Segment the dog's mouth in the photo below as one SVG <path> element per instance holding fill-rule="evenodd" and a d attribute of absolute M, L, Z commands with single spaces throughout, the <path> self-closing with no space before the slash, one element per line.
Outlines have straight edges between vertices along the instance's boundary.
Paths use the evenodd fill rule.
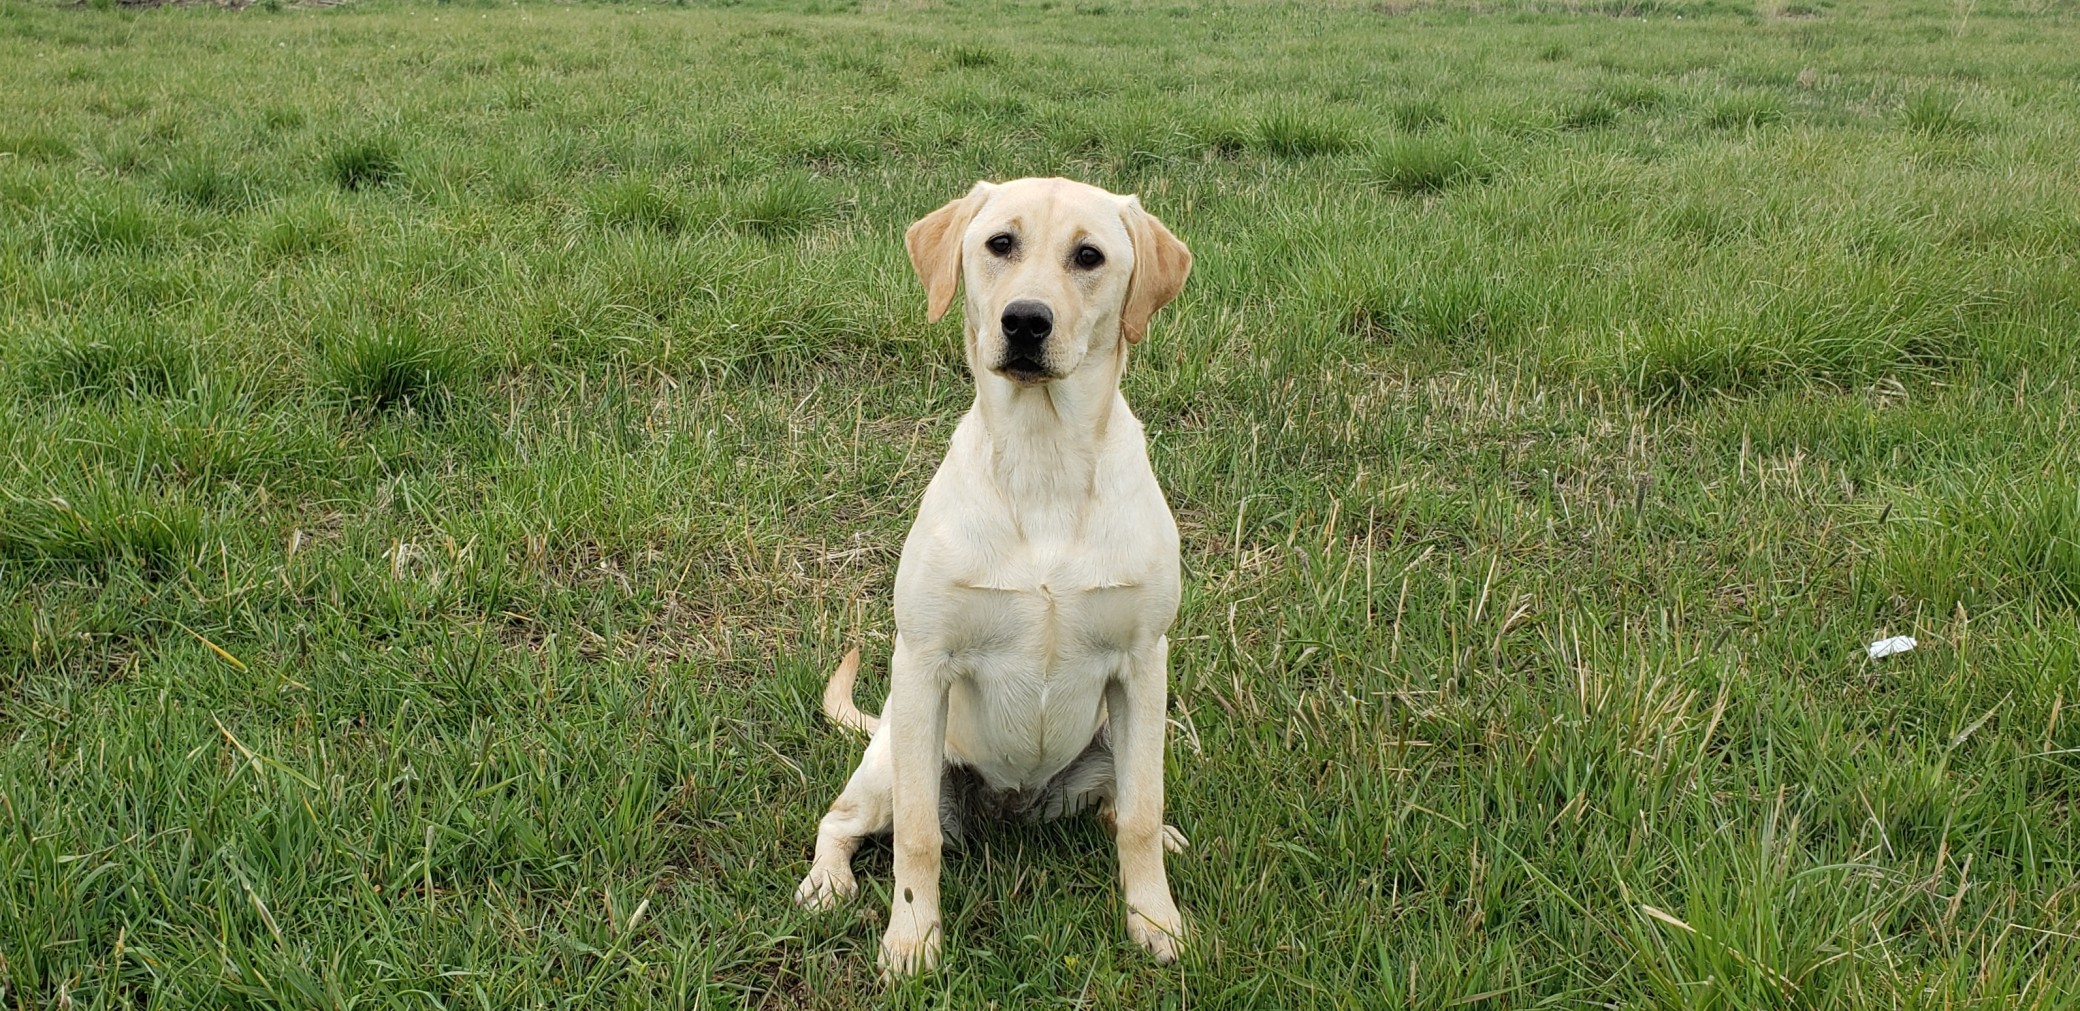
<path fill-rule="evenodd" d="M 1056 377 L 1052 371 L 1039 359 L 1023 355 L 1012 355 L 1006 357 L 997 367 L 995 371 L 1009 379 L 1025 385 L 1034 385 L 1044 383 Z"/>

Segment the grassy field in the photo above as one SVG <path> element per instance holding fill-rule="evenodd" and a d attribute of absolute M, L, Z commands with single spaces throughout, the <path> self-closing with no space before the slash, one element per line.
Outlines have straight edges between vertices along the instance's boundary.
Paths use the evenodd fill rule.
<path fill-rule="evenodd" d="M 2062 1007 L 2080 993 L 2080 9 L 2071 0 L 1256 3 L 1252 0 L 569 6 L 450 3 L 137 10 L 0 0 L 0 826 L 0 1005 L 7 1008 L 1018 1007 Z M 1157 968 L 1127 941 L 1109 844 L 1091 822 L 989 833 L 947 862 L 947 969 L 884 995 L 872 968 L 889 886 L 886 845 L 861 853 L 862 901 L 823 917 L 789 905 L 820 815 L 860 748 L 815 715 L 821 680 L 850 643 L 866 646 L 865 702 L 884 692 L 892 568 L 910 513 L 970 393 L 953 323 L 927 327 L 900 230 L 977 179 L 1061 173 L 1138 194 L 1196 250 L 1197 273 L 1138 354 L 1126 382 L 1184 533 L 1187 593 L 1174 640 L 1169 813 L 1195 843 L 1170 872 L 1196 936 L 1181 966 Z M 1915 652 L 1871 662 L 1866 641 L 1917 635 Z"/>

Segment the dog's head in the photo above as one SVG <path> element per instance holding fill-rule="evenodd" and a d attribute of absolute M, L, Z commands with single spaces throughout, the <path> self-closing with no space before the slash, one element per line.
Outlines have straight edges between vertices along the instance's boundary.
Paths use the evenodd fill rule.
<path fill-rule="evenodd" d="M 1179 293 L 1192 265 L 1190 250 L 1134 198 L 1064 179 L 1023 179 L 1000 184 L 979 182 L 965 197 L 952 201 L 912 225 L 904 236 L 909 255 L 928 296 L 928 319 L 937 322 L 950 307 L 957 285 L 963 282 L 972 365 L 1022 384 L 1043 383 L 1073 374 L 1091 352 L 1121 340 L 1138 343 L 1145 335 L 1152 315 Z"/>

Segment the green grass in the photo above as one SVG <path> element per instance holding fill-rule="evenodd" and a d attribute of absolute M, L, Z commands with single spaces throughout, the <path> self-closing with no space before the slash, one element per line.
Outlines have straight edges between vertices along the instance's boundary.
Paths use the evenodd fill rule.
<path fill-rule="evenodd" d="M 360 140 L 341 143 L 324 153 L 321 163 L 323 173 L 341 190 L 352 191 L 383 186 L 400 174 L 402 167 L 395 145 L 386 140 Z"/>
<path fill-rule="evenodd" d="M 597 187 L 590 200 L 593 214 L 603 224 L 626 229 L 649 229 L 668 234 L 675 233 L 687 226 L 686 212 L 674 197 L 649 179 L 614 179 Z"/>
<path fill-rule="evenodd" d="M 1785 102 L 1781 96 L 1771 92 L 1750 88 L 1733 91 L 1710 98 L 1705 121 L 1711 127 L 1722 129 L 1758 128 L 1778 123 L 1785 118 Z"/>
<path fill-rule="evenodd" d="M 0 4 L 0 730 L 0 1007 L 21 1008 L 794 1006 L 2058 1008 L 2080 991 L 2080 457 L 2080 215 L 2080 14 L 2062 2 L 1144 3 L 405 5 Z M 860 748 L 814 715 L 822 678 L 850 644 L 866 647 L 868 697 L 885 690 L 890 583 L 905 526 L 969 394 L 954 323 L 929 326 L 900 241 L 906 224 L 982 179 L 1061 173 L 1140 195 L 1197 253 L 1194 279 L 1137 353 L 1126 383 L 1183 531 L 1188 590 L 1174 638 L 1169 813 L 1195 843 L 1170 869 L 1196 937 L 1181 967 L 1156 968 L 1126 941 L 1111 849 L 1093 823 L 1000 829 L 948 859 L 946 971 L 884 997 L 871 968 L 890 886 L 886 845 L 861 852 L 862 901 L 825 917 L 790 907 L 819 817 Z M 1862 644 L 1897 633 L 1921 648 L 1873 663 Z"/>
<path fill-rule="evenodd" d="M 321 374 L 350 410 L 382 412 L 396 410 L 417 411 L 432 415 L 443 414 L 462 390 L 468 376 L 448 336 L 414 327 L 359 333 L 334 338 L 324 354 Z"/>
<path fill-rule="evenodd" d="M 69 251 L 86 254 L 105 253 L 136 253 L 156 244 L 163 236 L 165 224 L 150 202 L 129 191 L 99 191 L 90 188 L 81 193 L 77 202 L 58 210 L 59 220 L 51 231 L 58 244 Z"/>
<path fill-rule="evenodd" d="M 1906 100 L 1903 110 L 1903 119 L 1910 129 L 1928 135 L 1966 135 L 1975 131 L 1977 126 L 1971 116 L 1964 111 L 1961 102 L 1938 91 L 1929 90 L 1917 93 Z"/>
<path fill-rule="evenodd" d="M 1460 184 L 1485 181 L 1494 174 L 1494 166 L 1470 137 L 1411 136 L 1394 138 L 1381 145 L 1368 167 L 1373 180 L 1391 191 L 1407 194 L 1435 193 Z"/>
<path fill-rule="evenodd" d="M 1353 145 L 1348 129 L 1328 118 L 1315 116 L 1292 108 L 1278 108 L 1263 116 L 1258 122 L 1258 141 L 1264 151 L 1275 157 L 1291 159 L 1336 154 L 1350 149 Z"/>
<path fill-rule="evenodd" d="M 196 158 L 170 165 L 162 176 L 162 186 L 171 196 L 196 208 L 206 210 L 228 210 L 240 208 L 251 202 L 255 186 L 233 170 L 228 170 L 211 160 Z"/>

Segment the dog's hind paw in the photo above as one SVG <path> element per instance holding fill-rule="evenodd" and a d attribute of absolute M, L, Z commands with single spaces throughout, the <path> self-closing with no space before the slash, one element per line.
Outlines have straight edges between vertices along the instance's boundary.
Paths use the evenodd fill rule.
<path fill-rule="evenodd" d="M 1165 850 L 1170 853 L 1182 853 L 1188 848 L 1189 842 L 1182 832 L 1174 826 L 1166 824 L 1162 829 L 1162 843 Z"/>
<path fill-rule="evenodd" d="M 842 901 L 851 899 L 857 892 L 856 880 L 849 870 L 834 870 L 815 866 L 798 886 L 794 898 L 795 904 L 802 909 L 813 911 L 824 911 L 834 907 Z"/>

